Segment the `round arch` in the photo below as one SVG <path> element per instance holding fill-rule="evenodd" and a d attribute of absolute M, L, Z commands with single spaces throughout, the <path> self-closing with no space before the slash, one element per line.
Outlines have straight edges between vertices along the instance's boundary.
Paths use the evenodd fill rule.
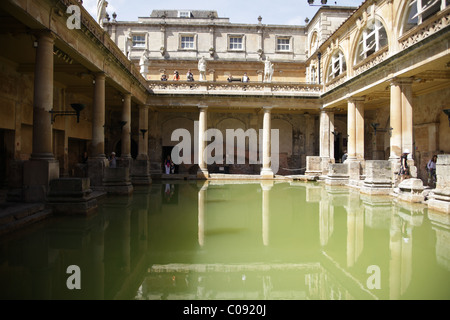
<path fill-rule="evenodd" d="M 387 44 L 388 48 L 392 42 L 392 32 L 390 32 L 390 29 L 386 27 L 386 22 L 382 17 L 375 13 L 375 17 L 368 20 L 364 27 L 359 30 L 355 38 L 354 37 L 355 40 L 351 45 L 350 55 L 349 55 L 351 63 L 349 64 L 352 68 L 360 62 L 356 62 L 356 57 L 361 39 L 364 33 L 368 28 L 369 23 L 375 23 L 378 21 L 382 26 L 386 34 L 387 42 L 386 46 Z M 374 52 L 375 54 L 378 50 Z"/>
<path fill-rule="evenodd" d="M 161 138 L 162 146 L 175 146 L 179 141 L 171 141 L 171 136 L 173 132 L 177 129 L 184 129 L 188 130 L 191 136 L 191 140 L 195 139 L 194 138 L 194 121 L 188 118 L 182 117 L 175 118 L 169 119 L 161 123 L 161 133 L 162 131 Z"/>
<path fill-rule="evenodd" d="M 328 55 L 324 64 L 325 68 L 324 73 L 323 82 L 326 83 L 330 82 L 333 79 L 329 80 L 330 66 L 332 62 L 333 57 L 340 53 L 342 54 L 343 61 L 345 64 L 345 70 L 341 69 L 340 68 L 339 74 L 335 75 L 335 77 L 334 78 L 347 71 L 349 63 L 348 64 L 348 59 L 345 54 L 343 48 L 340 46 L 334 50 Z"/>
<path fill-rule="evenodd" d="M 396 12 L 396 14 L 394 18 L 394 26 L 396 26 L 395 31 L 394 29 L 395 35 L 395 36 L 394 40 L 398 41 L 398 39 L 404 34 L 403 29 L 405 22 L 406 16 L 408 12 L 408 9 L 412 0 L 407 0 L 409 1 L 402 1 Z"/>
<path fill-rule="evenodd" d="M 315 29 L 314 29 L 308 39 L 308 44 L 309 56 L 311 56 L 319 47 L 319 34 L 317 30 Z"/>

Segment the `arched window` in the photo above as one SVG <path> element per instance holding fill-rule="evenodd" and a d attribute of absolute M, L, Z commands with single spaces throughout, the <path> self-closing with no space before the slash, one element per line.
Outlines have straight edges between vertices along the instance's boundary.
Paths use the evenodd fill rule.
<path fill-rule="evenodd" d="M 312 84 L 316 84 L 317 82 L 317 71 L 315 66 L 312 66 L 310 70 L 310 81 Z"/>
<path fill-rule="evenodd" d="M 405 24 L 404 25 L 403 33 L 411 29 L 425 21 L 427 19 L 441 10 L 445 9 L 450 4 L 450 0 L 412 0 L 408 5 Z"/>
<path fill-rule="evenodd" d="M 356 51 L 355 64 L 357 64 L 371 55 L 388 45 L 388 40 L 386 31 L 382 23 L 378 20 L 375 20 L 368 23 L 366 28 L 363 32 L 358 43 L 358 46 Z"/>
<path fill-rule="evenodd" d="M 316 32 L 315 31 L 311 37 L 310 48 L 310 55 L 314 54 L 314 52 L 318 49 L 319 45 L 318 33 Z"/>
<path fill-rule="evenodd" d="M 327 82 L 331 81 L 343 73 L 346 72 L 347 68 L 345 58 L 342 52 L 342 51 L 339 50 L 332 56 L 330 62 L 328 66 L 327 75 Z"/>

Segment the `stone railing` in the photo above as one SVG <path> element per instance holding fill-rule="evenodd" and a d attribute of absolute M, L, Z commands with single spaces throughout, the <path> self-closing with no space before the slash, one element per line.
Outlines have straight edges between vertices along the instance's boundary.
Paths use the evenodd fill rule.
<path fill-rule="evenodd" d="M 401 50 L 404 50 L 428 37 L 441 30 L 449 26 L 450 22 L 450 5 L 447 8 L 440 12 L 434 17 L 429 19 L 423 23 L 405 33 L 399 40 Z"/>
<path fill-rule="evenodd" d="M 326 92 L 331 90 L 338 86 L 346 81 L 347 81 L 347 72 L 344 72 L 332 80 L 325 84 L 325 88 L 324 91 Z"/>
<path fill-rule="evenodd" d="M 377 65 L 388 58 L 389 56 L 389 48 L 390 47 L 386 46 L 385 47 L 381 49 L 375 53 L 371 55 L 359 63 L 354 66 L 354 76 L 356 76 Z"/>
<path fill-rule="evenodd" d="M 322 91 L 322 85 L 313 84 L 291 83 L 273 83 L 251 82 L 247 83 L 237 82 L 211 82 L 207 81 L 203 82 L 173 81 L 147 81 L 148 88 L 155 94 L 192 94 L 229 95 L 245 95 L 250 96 L 254 95 L 261 96 L 302 96 L 319 97 Z"/>

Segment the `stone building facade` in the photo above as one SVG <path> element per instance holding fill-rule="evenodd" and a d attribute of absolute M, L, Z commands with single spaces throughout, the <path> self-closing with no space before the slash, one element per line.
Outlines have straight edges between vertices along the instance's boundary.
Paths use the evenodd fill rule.
<path fill-rule="evenodd" d="M 77 0 L 38 0 L 29 5 L 20 0 L 7 0 L 0 4 L 3 49 L 0 55 L 0 148 L 0 178 L 14 197 L 31 201 L 45 198 L 51 180 L 67 176 L 88 176 L 93 187 L 101 188 L 109 165 L 107 157 L 113 150 L 119 155 L 119 166 L 128 168 L 133 180 L 146 182 L 163 174 L 163 160 L 178 143 L 171 138 L 175 129 L 184 129 L 193 136 L 192 155 L 205 154 L 207 129 L 217 129 L 224 136 L 227 129 L 254 130 L 258 135 L 259 158 L 257 164 L 249 164 L 250 143 L 245 144 L 246 163 L 229 166 L 229 173 L 254 174 L 273 179 L 274 175 L 302 174 L 308 168 L 324 177 L 343 171 L 349 185 L 359 186 L 366 175 L 366 161 L 390 160 L 393 176 L 397 172 L 400 155 L 406 149 L 410 150 L 409 161 L 413 169 L 413 176 L 426 181 L 425 164 L 432 155 L 450 153 L 449 98 L 450 77 L 449 32 L 449 1 L 442 0 L 429 3 L 413 0 L 366 0 L 357 8 L 323 6 L 304 26 L 266 25 L 261 17 L 252 24 L 234 24 L 214 11 L 158 10 L 135 21 L 119 21 L 116 15 L 103 20 L 100 26 Z M 218 169 L 199 156 L 199 164 L 179 165 L 178 172 L 208 178 Z M 271 129 L 278 129 L 279 139 L 277 154 L 271 148 Z M 84 105 L 79 117 L 62 115 L 73 113 L 72 104 Z M 336 167 L 346 149 L 348 156 L 344 171 Z M 279 171 L 273 172 L 270 159 L 276 156 L 279 160 Z M 84 151 L 88 151 L 89 161 L 84 166 L 79 164 Z M 186 81 L 186 72 L 191 69 L 195 81 Z M 180 73 L 180 81 L 171 80 L 175 69 Z M 241 82 L 245 72 L 250 77 L 250 82 Z M 162 74 L 167 74 L 168 81 L 160 81 Z"/>

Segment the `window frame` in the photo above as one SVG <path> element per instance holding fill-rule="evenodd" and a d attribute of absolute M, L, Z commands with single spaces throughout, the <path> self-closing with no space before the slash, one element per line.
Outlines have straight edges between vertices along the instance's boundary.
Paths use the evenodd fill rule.
<path fill-rule="evenodd" d="M 197 49 L 197 47 L 196 42 L 197 38 L 196 34 L 179 34 L 179 50 L 186 51 L 196 51 Z M 192 38 L 192 42 L 191 41 L 187 42 L 182 40 L 186 38 Z M 191 46 L 187 47 L 183 47 L 183 45 L 188 44 L 192 43 L 192 47 Z"/>
<path fill-rule="evenodd" d="M 131 35 L 132 39 L 132 48 L 141 48 L 145 49 L 146 47 L 146 37 L 145 33 L 134 33 Z M 143 39 L 138 42 L 136 39 L 135 41 L 135 37 L 143 37 L 141 38 Z M 141 45 L 136 45 L 139 44 Z"/>
<path fill-rule="evenodd" d="M 236 52 L 240 52 L 245 51 L 245 35 L 241 34 L 229 34 L 228 37 L 227 51 Z M 231 39 L 241 39 L 241 48 L 231 48 Z"/>
<path fill-rule="evenodd" d="M 327 68 L 327 76 L 326 81 L 329 82 L 333 81 L 335 79 L 341 75 L 347 72 L 347 62 L 343 53 L 340 49 L 336 51 L 332 55 Z"/>
<path fill-rule="evenodd" d="M 293 49 L 293 40 L 292 36 L 283 35 L 280 35 L 276 36 L 275 44 L 275 48 L 277 53 L 292 53 Z M 285 43 L 279 43 L 280 40 L 287 40 L 288 42 L 287 44 Z M 286 49 L 280 49 L 280 46 L 285 46 L 287 45 L 289 47 Z"/>
<path fill-rule="evenodd" d="M 406 15 L 403 23 L 403 27 L 402 34 L 414 28 L 421 24 L 429 18 L 445 8 L 450 5 L 447 0 L 436 0 L 428 7 L 423 6 L 423 0 L 411 0 L 407 5 Z M 439 4 L 439 8 L 437 11 L 433 11 L 424 17 L 430 9 L 431 9 L 437 4 Z M 413 9 L 415 11 L 415 14 L 410 13 Z"/>
<path fill-rule="evenodd" d="M 357 46 L 355 54 L 355 64 L 357 64 L 368 58 L 379 51 L 385 47 L 389 45 L 388 37 L 386 29 L 381 21 L 377 19 L 370 23 L 372 24 L 365 27 L 360 36 Z M 383 30 L 386 37 L 386 44 L 382 45 L 380 42 L 381 38 L 380 35 Z M 369 29 L 373 27 L 373 30 Z M 369 40 L 372 38 L 373 36 L 373 40 Z M 360 47 L 363 46 L 363 48 Z"/>
<path fill-rule="evenodd" d="M 192 12 L 188 10 L 178 10 L 177 17 L 180 18 L 188 19 L 192 17 Z"/>

